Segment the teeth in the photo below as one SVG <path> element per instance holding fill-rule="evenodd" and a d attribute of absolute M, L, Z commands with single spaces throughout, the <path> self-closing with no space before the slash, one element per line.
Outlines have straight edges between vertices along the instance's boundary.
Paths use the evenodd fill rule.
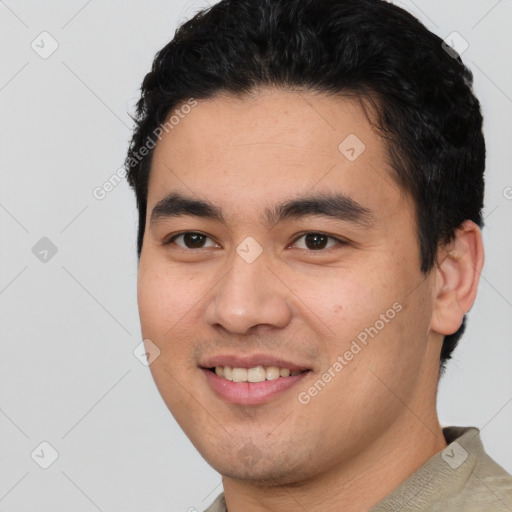
<path fill-rule="evenodd" d="M 270 367 L 268 367 L 266 373 L 266 379 L 269 380 L 274 380 L 280 377 L 280 370 L 278 367 L 272 366 Z"/>
<path fill-rule="evenodd" d="M 283 377 L 293 376 L 302 372 L 300 371 L 292 371 L 287 368 L 281 368 L 274 366 L 265 367 L 261 365 L 250 369 L 226 366 L 215 366 L 215 372 L 218 376 L 234 382 L 252 382 L 250 383 L 262 382 L 266 380 L 274 380 Z"/>
<path fill-rule="evenodd" d="M 233 380 L 232 369 L 232 368 L 228 366 L 224 366 L 226 367 L 223 367 L 224 378 L 231 381 Z M 216 370 L 217 372 L 217 368 L 216 366 Z"/>
<path fill-rule="evenodd" d="M 247 372 L 247 380 L 250 382 L 261 382 L 267 379 L 267 373 L 264 367 L 263 366 L 259 366 L 257 367 L 248 369 Z"/>
<path fill-rule="evenodd" d="M 233 368 L 232 373 L 232 378 L 233 382 L 244 382 L 248 380 L 248 370 L 244 368 Z"/>

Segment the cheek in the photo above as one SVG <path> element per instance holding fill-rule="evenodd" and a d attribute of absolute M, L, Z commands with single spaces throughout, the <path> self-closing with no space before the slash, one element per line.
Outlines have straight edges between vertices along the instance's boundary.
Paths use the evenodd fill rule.
<path fill-rule="evenodd" d="M 417 336 L 417 332 L 425 332 L 428 325 L 428 305 L 425 300 L 426 289 L 421 284 L 421 275 L 407 266 L 401 265 L 395 260 L 386 262 L 384 257 L 381 264 L 361 265 L 357 268 L 329 270 L 328 275 L 320 275 L 307 279 L 295 277 L 294 291 L 303 304 L 303 316 L 309 316 L 313 332 L 325 332 L 325 336 L 318 337 L 318 342 L 323 344 L 321 352 L 328 356 L 328 362 L 334 362 L 338 356 L 349 350 L 358 354 L 348 354 L 348 358 L 367 363 L 386 360 L 396 361 L 398 353 L 402 361 L 409 359 L 409 352 L 421 355 L 421 346 L 425 341 L 421 336 Z M 415 293 L 409 293 L 416 287 Z M 314 315 L 307 312 L 308 308 Z"/>
<path fill-rule="evenodd" d="M 137 296 L 140 320 L 143 336 L 146 338 L 152 338 L 162 331 L 166 324 L 167 326 L 172 319 L 168 312 L 175 311 L 172 307 L 172 294 L 164 292 L 167 288 L 166 281 L 158 278 L 154 271 L 139 273 L 137 288 Z"/>
<path fill-rule="evenodd" d="M 190 379 L 189 372 L 197 370 L 190 360 L 194 339 L 198 334 L 194 327 L 197 323 L 194 319 L 194 313 L 199 305 L 197 294 L 191 294 L 187 283 L 189 279 L 180 277 L 176 271 L 170 272 L 168 266 L 161 266 L 154 260 L 147 263 L 141 260 L 137 286 L 137 295 L 141 328 L 143 338 L 151 340 L 159 349 L 159 354 L 149 367 L 160 394 L 171 411 L 186 409 L 189 394 L 179 392 Z"/>
<path fill-rule="evenodd" d="M 294 288 L 295 293 L 307 307 L 311 308 L 318 318 L 330 328 L 331 334 L 341 341 L 356 334 L 361 330 L 375 323 L 390 308 L 400 295 L 397 290 L 393 291 L 389 282 L 379 280 L 374 270 L 366 271 L 360 268 L 356 271 L 345 271 L 341 269 L 324 276 L 319 275 L 315 277 L 306 279 L 296 276 L 294 280 L 296 284 Z"/>
<path fill-rule="evenodd" d="M 143 336 L 163 340 L 171 335 L 179 324 L 180 319 L 185 318 L 193 309 L 198 300 L 200 292 L 193 284 L 193 279 L 182 276 L 176 271 L 161 264 L 156 260 L 146 261 L 141 258 L 137 286 L 137 297 L 141 324 Z"/>

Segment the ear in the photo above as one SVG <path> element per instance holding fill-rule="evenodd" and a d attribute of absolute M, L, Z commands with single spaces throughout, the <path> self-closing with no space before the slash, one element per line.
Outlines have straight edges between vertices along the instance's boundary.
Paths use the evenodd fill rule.
<path fill-rule="evenodd" d="M 436 275 L 435 283 L 433 287 L 433 310 L 430 327 L 432 331 L 445 335 L 453 334 L 459 329 L 465 313 L 469 311 L 475 300 L 479 281 L 484 261 L 484 253 L 481 230 L 474 222 L 467 220 L 456 231 L 454 239 L 449 243 L 439 248 L 437 262 L 434 271 Z"/>

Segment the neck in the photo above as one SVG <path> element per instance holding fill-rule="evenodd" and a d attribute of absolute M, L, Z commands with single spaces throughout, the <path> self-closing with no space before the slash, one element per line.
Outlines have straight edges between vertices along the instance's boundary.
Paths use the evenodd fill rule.
<path fill-rule="evenodd" d="M 329 512 L 337 512 L 341 509 L 345 512 L 357 512 L 370 509 L 396 488 L 424 464 L 431 457 L 447 446 L 434 408 L 433 413 L 425 415 L 426 411 L 415 409 L 407 409 L 401 417 L 362 451 L 349 461 L 345 461 L 314 477 L 290 485 L 270 486 L 255 485 L 247 480 L 241 481 L 225 477 L 223 481 L 226 504 L 229 512 L 241 512 L 248 510 L 255 512 L 292 511 L 301 510 Z"/>

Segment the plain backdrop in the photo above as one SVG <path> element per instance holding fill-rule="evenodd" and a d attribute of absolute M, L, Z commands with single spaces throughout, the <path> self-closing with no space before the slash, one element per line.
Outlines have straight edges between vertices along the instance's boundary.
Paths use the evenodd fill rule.
<path fill-rule="evenodd" d="M 45 1 L 1 0 L 0 5 L 0 132 L 1 154 L 0 215 L 1 234 L 0 291 L 0 511 L 18 512 L 121 511 L 203 511 L 221 490 L 221 477 L 204 462 L 175 422 L 160 397 L 148 370 L 132 352 L 141 342 L 136 299 L 136 211 L 134 195 L 124 181 L 99 200 L 92 193 L 121 168 L 133 125 L 129 116 L 138 97 L 140 84 L 156 52 L 171 39 L 177 25 L 208 3 L 178 0 L 156 1 Z M 512 91 L 511 40 L 512 2 L 505 0 L 417 0 L 400 2 L 442 38 L 448 37 L 463 50 L 462 57 L 474 73 L 476 93 L 482 103 L 488 152 L 484 234 L 486 261 L 476 303 L 469 315 L 469 327 L 440 385 L 439 409 L 442 425 L 479 426 L 487 452 L 508 470 L 512 472 L 512 249 L 510 221 L 512 217 L 512 122 Z"/>

